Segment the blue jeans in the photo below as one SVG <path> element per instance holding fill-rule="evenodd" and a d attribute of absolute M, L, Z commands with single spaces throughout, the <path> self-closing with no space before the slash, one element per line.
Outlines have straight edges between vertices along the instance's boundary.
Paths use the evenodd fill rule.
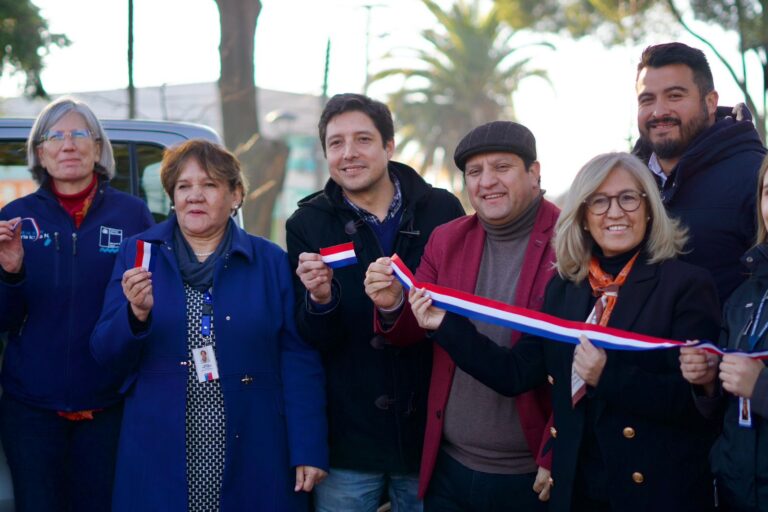
<path fill-rule="evenodd" d="M 26 405 L 4 394 L 0 400 L 0 434 L 13 481 L 15 508 L 17 512 L 58 511 L 75 512 L 102 512 L 110 510 L 118 439 L 122 415 L 122 404 L 94 413 L 94 420 L 71 421 L 58 416 L 57 412 Z"/>
<path fill-rule="evenodd" d="M 331 468 L 328 477 L 315 488 L 314 502 L 316 512 L 375 512 L 380 504 L 386 486 L 388 491 L 392 512 L 422 512 L 422 503 L 417 499 L 418 483 L 418 476 L 414 474 L 395 474 L 366 472 L 336 468 Z"/>
<path fill-rule="evenodd" d="M 532 488 L 537 473 L 514 475 L 483 473 L 468 468 L 441 450 L 438 455 L 436 465 L 428 487 L 424 502 L 425 511 L 444 512 L 542 512 L 547 510 L 547 504 L 538 500 L 538 495 Z"/>

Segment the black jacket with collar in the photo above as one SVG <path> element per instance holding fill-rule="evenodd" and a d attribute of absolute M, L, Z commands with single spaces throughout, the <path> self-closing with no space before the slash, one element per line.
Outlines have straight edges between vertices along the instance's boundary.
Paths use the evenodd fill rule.
<path fill-rule="evenodd" d="M 756 229 L 755 207 L 758 171 L 766 152 L 752 121 L 751 113 L 744 107 L 741 112 L 743 118 L 738 120 L 732 116 L 731 107 L 718 107 L 716 122 L 693 140 L 673 170 L 664 186 L 660 188 L 663 201 L 671 216 L 679 218 L 689 229 L 688 252 L 679 259 L 706 268 L 711 272 L 716 282 L 721 303 L 725 301 L 737 286 L 746 278 L 747 270 L 740 262 L 741 256 L 754 244 Z M 633 151 L 647 163 L 652 151 L 640 140 Z"/>
<path fill-rule="evenodd" d="M 418 471 L 424 432 L 426 401 L 431 365 L 431 346 L 426 343 L 407 348 L 394 348 L 374 334 L 373 305 L 364 290 L 365 272 L 371 262 L 384 255 L 374 232 L 343 199 L 342 189 L 330 179 L 324 189 L 300 201 L 299 207 L 286 223 L 288 253 L 292 267 L 297 268 L 299 254 L 303 252 L 319 253 L 319 249 L 352 241 L 356 250 L 357 264 L 334 271 L 334 293 L 339 293 L 339 304 L 324 314 L 314 313 L 307 304 L 307 293 L 300 280 L 294 276 L 298 328 L 301 335 L 321 352 L 325 364 L 327 385 L 331 466 L 357 470 L 401 473 Z M 430 186 L 410 167 L 390 160 L 389 169 L 399 180 L 403 197 L 401 223 L 393 249 L 410 268 L 417 268 L 427 241 L 434 228 L 464 214 L 458 199 L 447 191 Z"/>
<path fill-rule="evenodd" d="M 768 453 L 763 446 L 768 440 L 768 367 L 759 374 L 751 399 L 752 428 L 739 427 L 739 402 L 736 396 L 726 393 L 721 401 L 724 408 L 723 429 L 711 452 L 711 462 L 723 504 L 736 510 L 768 511 Z M 724 308 L 722 328 L 719 345 L 724 348 L 748 352 L 768 350 L 768 336 L 764 335 L 758 339 L 754 347 L 749 347 L 749 334 L 761 301 L 768 290 L 768 246 L 760 245 L 749 251 L 743 260 L 751 272 L 751 277 L 733 293 Z M 768 320 L 768 303 L 763 309 L 758 325 L 759 330 Z"/>
<path fill-rule="evenodd" d="M 554 423 L 552 476 L 554 481 L 549 511 L 566 512 L 570 510 L 585 425 L 586 399 L 596 408 L 594 431 L 604 461 L 611 510 L 626 512 L 668 511 L 697 512 L 711 510 L 713 495 L 706 457 L 713 434 L 713 424 L 703 419 L 697 410 L 690 387 L 679 370 L 678 350 L 634 351 L 607 350 L 607 360 L 597 387 L 588 389 L 588 396 L 573 408 L 571 402 L 571 374 L 574 346 L 525 335 L 511 351 L 500 347 L 478 334 L 470 322 L 449 312 L 434 338 L 463 369 L 500 393 L 513 396 L 545 382 L 551 375 Z M 718 334 L 719 310 L 715 287 L 710 276 L 702 269 L 672 259 L 652 266 L 639 258 L 623 286 L 609 323 L 611 327 L 668 339 L 712 339 Z M 563 319 L 583 322 L 589 314 L 592 293 L 587 279 L 577 285 L 556 275 L 549 284 L 542 311 Z"/>

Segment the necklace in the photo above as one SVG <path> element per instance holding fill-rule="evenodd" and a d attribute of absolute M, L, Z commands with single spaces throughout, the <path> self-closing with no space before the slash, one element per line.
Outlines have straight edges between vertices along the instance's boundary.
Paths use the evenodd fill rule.
<path fill-rule="evenodd" d="M 207 257 L 213 254 L 216 251 L 212 251 L 210 252 L 206 252 L 202 253 L 194 252 L 194 255 L 198 257 Z"/>

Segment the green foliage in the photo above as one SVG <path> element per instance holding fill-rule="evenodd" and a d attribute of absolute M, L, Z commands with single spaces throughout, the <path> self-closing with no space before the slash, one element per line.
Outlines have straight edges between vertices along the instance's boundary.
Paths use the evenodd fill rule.
<path fill-rule="evenodd" d="M 0 76 L 11 71 L 24 73 L 26 77 L 25 93 L 32 96 L 46 96 L 40 76 L 43 66 L 42 58 L 49 50 L 51 46 L 63 47 L 70 43 L 64 34 L 53 34 L 48 31 L 47 21 L 42 18 L 38 8 L 29 0 L 0 0 Z"/>
<path fill-rule="evenodd" d="M 422 36 L 427 45 L 427 49 L 414 49 L 416 66 L 409 68 L 388 69 L 375 75 L 373 81 L 395 76 L 404 78 L 403 88 L 389 96 L 389 104 L 396 116 L 402 145 L 416 142 L 425 156 L 421 166 L 422 172 L 432 165 L 438 152 L 449 156 L 462 136 L 475 126 L 498 119 L 515 119 L 512 95 L 524 78 L 534 76 L 546 79 L 544 70 L 529 68 L 530 57 L 516 59 L 522 47 L 511 47 L 510 40 L 515 33 L 503 25 L 495 7 L 485 13 L 480 11 L 476 2 L 459 1 L 448 10 L 443 10 L 432 0 L 421 0 L 439 22 L 440 30 L 423 30 Z M 535 43 L 542 46 L 553 48 L 549 43 Z"/>
<path fill-rule="evenodd" d="M 531 29 L 536 31 L 554 33 L 566 33 L 575 39 L 590 35 L 596 35 L 607 44 L 614 44 L 621 41 L 640 37 L 646 28 L 641 22 L 641 16 L 663 0 L 496 0 L 495 4 L 502 19 L 516 30 Z"/>

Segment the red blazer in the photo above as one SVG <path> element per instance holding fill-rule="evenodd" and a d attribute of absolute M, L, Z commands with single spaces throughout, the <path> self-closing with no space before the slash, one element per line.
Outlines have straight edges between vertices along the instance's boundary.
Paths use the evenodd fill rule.
<path fill-rule="evenodd" d="M 474 293 L 482 257 L 486 233 L 475 214 L 454 220 L 435 229 L 430 237 L 415 275 L 418 281 L 433 283 L 467 292 Z M 546 286 L 555 271 L 553 267 L 555 257 L 551 242 L 559 210 L 554 204 L 542 199 L 526 251 L 515 295 L 515 305 L 539 311 L 543 304 Z M 448 399 L 456 365 L 446 352 L 435 343 L 433 350 L 433 366 L 428 401 L 427 421 L 419 481 L 419 498 L 424 497 L 432 475 L 441 443 L 445 408 Z M 524 434 L 532 453 L 537 456 L 548 437 L 548 423 L 551 412 L 550 391 L 547 386 L 521 394 L 515 398 Z M 424 332 L 418 325 L 408 306 L 390 330 L 382 330 L 376 317 L 376 329 L 394 345 L 407 345 L 424 340 Z M 551 455 L 537 458 L 537 464 L 550 468 Z M 520 332 L 514 331 L 510 342 L 514 345 L 520 337 Z"/>

